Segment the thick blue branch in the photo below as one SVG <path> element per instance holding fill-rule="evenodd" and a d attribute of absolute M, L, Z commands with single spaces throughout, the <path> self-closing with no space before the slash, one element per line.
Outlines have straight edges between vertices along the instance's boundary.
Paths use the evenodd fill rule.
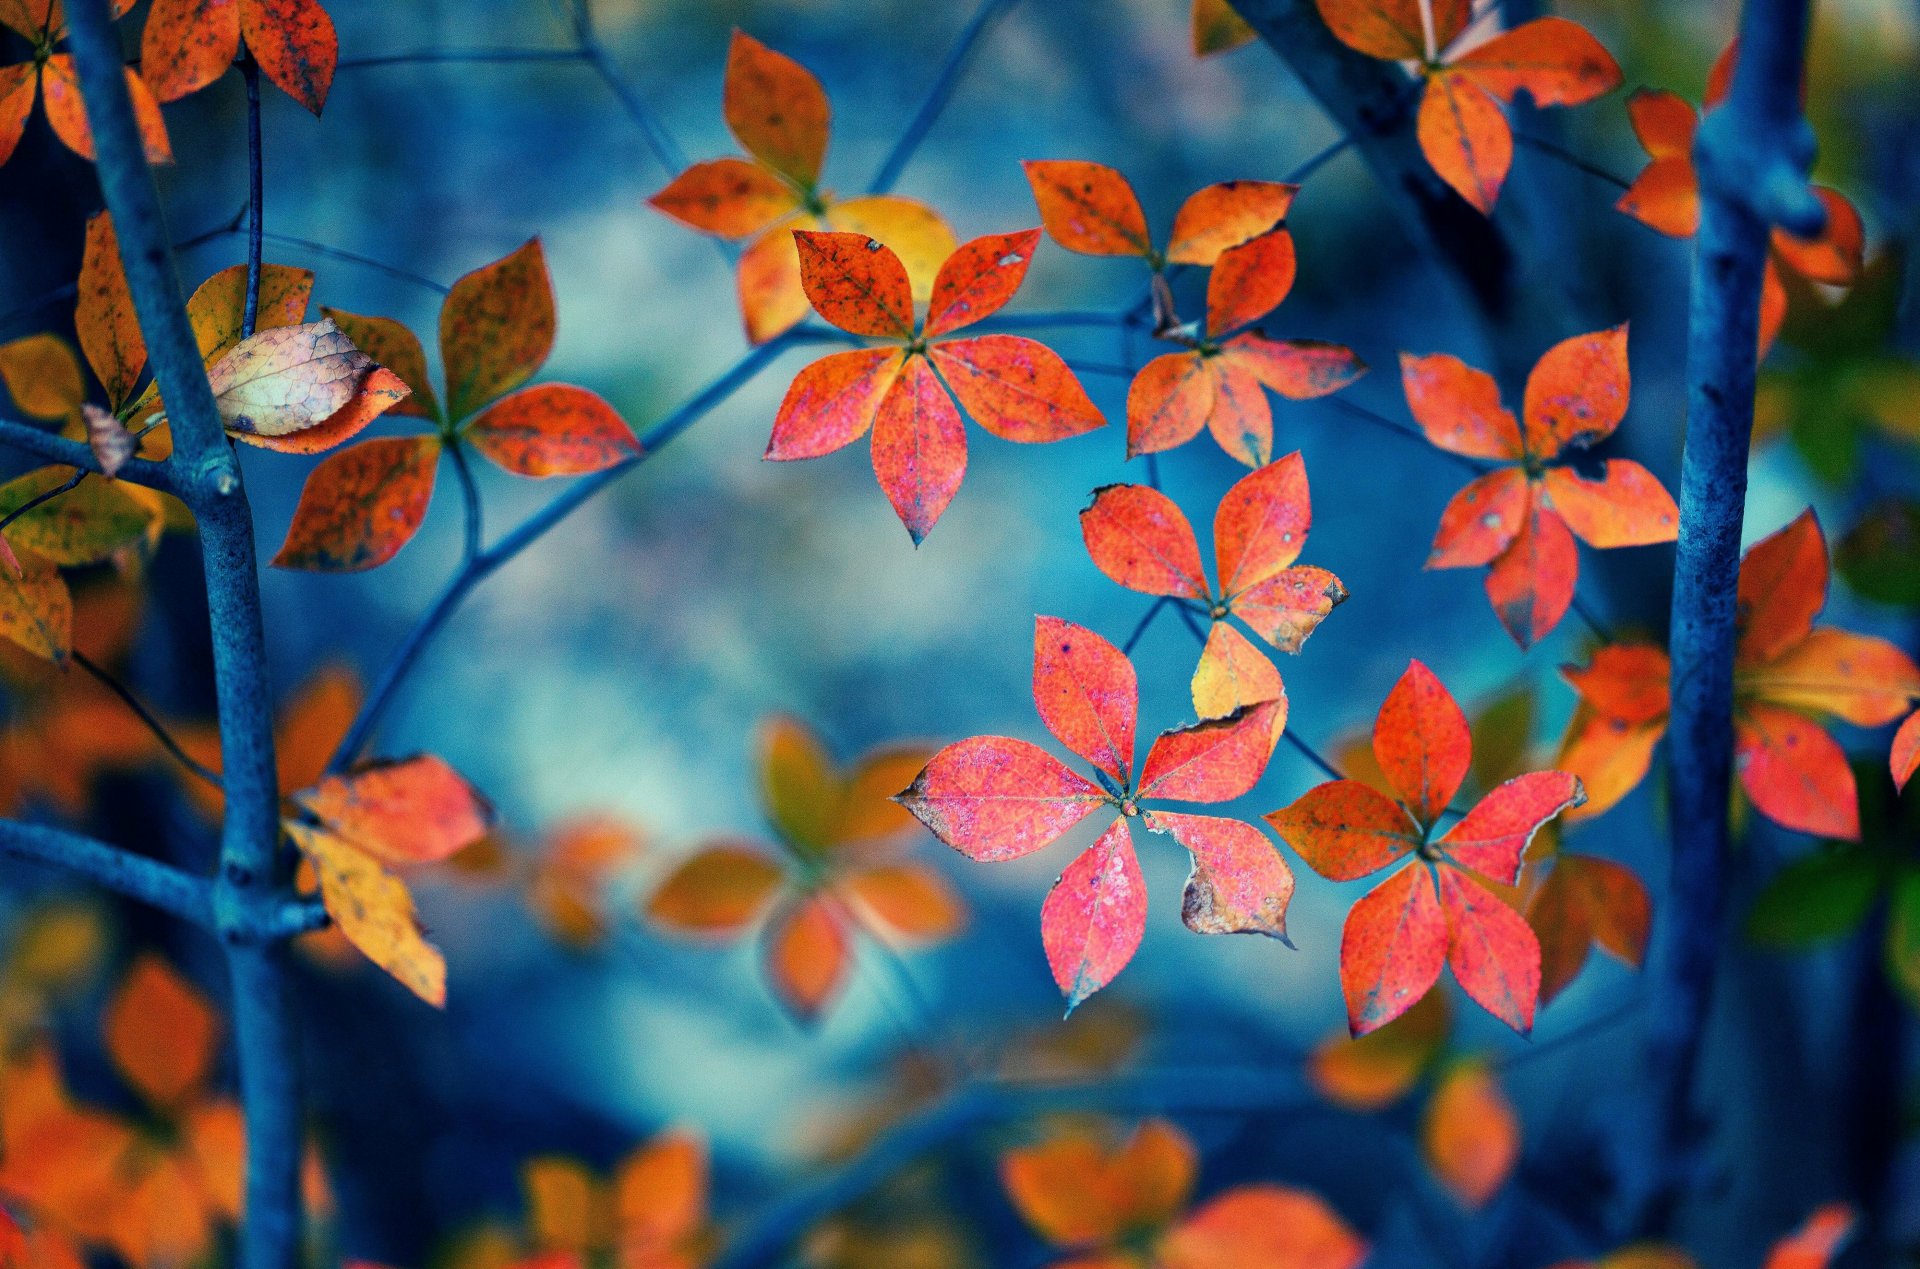
<path fill-rule="evenodd" d="M 105 888 L 160 909 L 209 931 L 214 925 L 211 884 L 205 879 L 186 873 L 163 862 L 69 831 L 10 820 L 0 822 L 0 854 L 72 872 Z"/>
<path fill-rule="evenodd" d="M 97 473 L 100 465 L 86 444 L 24 422 L 0 419 L 0 444 L 51 462 L 67 464 Z M 116 478 L 155 489 L 171 491 L 173 482 L 170 471 L 164 463 L 143 459 L 132 459 L 122 467 Z"/>
<path fill-rule="evenodd" d="M 1741 28 L 1741 55 L 1728 105 L 1710 114 L 1696 141 L 1695 162 L 1701 176 L 1701 219 L 1690 293 L 1687 430 L 1680 485 L 1680 519 L 1671 625 L 1672 709 L 1668 735 L 1672 861 L 1670 891 L 1659 922 L 1648 1054 L 1656 1127 L 1653 1191 L 1640 1220 L 1645 1233 L 1662 1234 L 1672 1222 L 1698 1133 L 1693 1104 L 1695 1077 L 1724 926 L 1733 746 L 1732 713 L 1739 554 L 1754 403 L 1761 284 L 1771 225 L 1783 221 L 1803 231 L 1818 227 L 1818 206 L 1805 184 L 1812 143 L 1798 111 L 1809 0 L 1747 0 Z"/>

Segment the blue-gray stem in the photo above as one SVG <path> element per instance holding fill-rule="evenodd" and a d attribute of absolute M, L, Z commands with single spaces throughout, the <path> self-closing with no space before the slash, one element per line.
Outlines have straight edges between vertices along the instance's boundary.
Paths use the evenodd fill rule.
<path fill-rule="evenodd" d="M 950 100 L 971 54 L 984 32 L 998 16 L 1013 7 L 1019 0 L 984 0 L 955 40 L 916 112 L 885 159 L 869 187 L 870 194 L 884 194 L 890 191 Z"/>
<path fill-rule="evenodd" d="M 279 805 L 258 574 L 250 510 L 234 454 L 224 431 L 186 313 L 161 206 L 126 89 L 122 53 L 106 0 L 69 0 L 70 39 L 96 151 L 98 177 L 114 221 L 125 272 L 158 386 L 167 401 L 176 446 L 170 462 L 176 490 L 197 516 L 206 579 L 226 798 L 218 876 L 213 891 L 214 918 L 227 942 L 242 1101 L 247 1125 L 246 1221 L 239 1232 L 245 1269 L 294 1269 L 300 1257 L 301 1055 L 277 947 L 252 940 L 261 912 L 278 911 L 290 895 L 279 843 Z"/>
<path fill-rule="evenodd" d="M 1813 144 L 1799 107 L 1809 0 L 1747 0 L 1741 27 L 1741 51 L 1728 104 L 1708 114 L 1693 150 L 1701 185 L 1701 218 L 1690 292 L 1687 429 L 1681 475 L 1679 532 L 1671 620 L 1672 709 L 1669 727 L 1671 880 L 1657 929 L 1648 1052 L 1654 1121 L 1651 1187 L 1638 1224 L 1652 1236 L 1671 1227 L 1700 1132 L 1693 1102 L 1701 1045 L 1724 927 L 1733 751 L 1732 713 L 1739 554 L 1752 423 L 1758 340 L 1758 307 L 1771 227 L 1778 222 L 1802 234 L 1819 230 L 1822 210 L 1805 183 Z"/>
<path fill-rule="evenodd" d="M 166 863 L 79 834 L 59 829 L 9 820 L 0 822 L 0 854 L 63 870 L 82 877 L 116 893 L 156 907 L 204 929 L 214 928 L 212 888 L 206 879 L 182 871 Z"/>
<path fill-rule="evenodd" d="M 260 77 L 258 64 L 249 52 L 243 51 L 239 63 L 246 88 L 248 151 L 247 268 L 242 327 L 242 339 L 254 335 L 257 325 L 262 267 L 264 214 L 263 197 L 263 160 L 261 124 Z"/>

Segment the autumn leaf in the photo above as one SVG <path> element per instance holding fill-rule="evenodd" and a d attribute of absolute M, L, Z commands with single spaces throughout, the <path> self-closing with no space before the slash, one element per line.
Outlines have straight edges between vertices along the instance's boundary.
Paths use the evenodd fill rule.
<path fill-rule="evenodd" d="M 418 531 L 430 502 L 441 441 L 437 436 L 370 439 L 330 454 L 308 475 L 286 539 L 271 563 L 276 567 L 326 571 L 361 571 L 387 562 Z"/>
<path fill-rule="evenodd" d="M 1645 953 L 1651 924 L 1651 906 L 1646 887 L 1632 871 L 1619 863 L 1589 855 L 1558 851 L 1544 880 L 1529 891 L 1524 912 L 1539 941 L 1541 952 L 1540 1002 L 1549 1003 L 1579 975 L 1594 945 L 1631 967 L 1639 968 Z"/>
<path fill-rule="evenodd" d="M 896 746 L 871 750 L 843 770 L 811 729 L 793 718 L 775 716 L 760 728 L 758 757 L 763 806 L 775 840 L 771 847 L 752 840 L 724 839 L 703 843 L 673 868 L 645 902 L 652 922 L 674 933 L 728 941 L 763 923 L 763 970 L 783 1005 L 798 1020 L 811 1024 L 836 1000 L 851 969 L 856 935 L 911 945 L 942 942 L 956 935 L 967 922 L 967 905 L 936 870 L 901 854 L 901 836 L 915 827 L 912 817 L 889 799 L 927 760 L 924 749 Z"/>
<path fill-rule="evenodd" d="M 1451 1014 L 1444 993 L 1430 992 L 1398 1018 L 1357 1039 L 1343 1030 L 1319 1044 L 1310 1056 L 1305 1070 L 1310 1081 L 1321 1094 L 1342 1107 L 1364 1111 L 1383 1109 L 1409 1092 L 1444 1050 L 1451 1027 Z"/>
<path fill-rule="evenodd" d="M 1421 1129 L 1422 1151 L 1437 1177 L 1469 1208 L 1483 1208 L 1509 1177 L 1520 1155 L 1520 1128 L 1518 1117 L 1486 1064 L 1470 1060 L 1455 1063 L 1441 1077 L 1425 1109 Z"/>
<path fill-rule="evenodd" d="M 431 754 L 366 764 L 341 775 L 328 775 L 310 788 L 293 794 L 293 800 L 335 833 L 387 865 L 404 866 L 441 862 L 485 836 L 494 817 L 489 804 L 445 761 Z"/>
<path fill-rule="evenodd" d="M 300 431 L 324 422 L 350 401 L 375 363 L 357 349 L 329 318 L 317 322 L 261 330 L 238 343 L 211 366 L 208 377 L 224 425 L 237 432 L 276 437 Z"/>
<path fill-rule="evenodd" d="M 85 387 L 75 355 L 63 339 L 49 334 L 38 334 L 0 344 L 0 380 L 19 409 L 36 419 L 65 420 L 82 407 L 85 400 Z"/>
<path fill-rule="evenodd" d="M 604 1179 L 578 1161 L 562 1156 L 539 1156 L 525 1163 L 521 1175 L 527 1202 L 527 1228 L 537 1251 L 556 1254 L 555 1267 L 579 1263 L 574 1257 L 604 1257 L 643 1269 L 688 1269 L 705 1262 L 712 1240 L 707 1211 L 709 1185 L 707 1148 L 701 1137 L 686 1129 L 667 1129 L 634 1149 Z"/>
<path fill-rule="evenodd" d="M 128 398 L 146 363 L 146 348 L 120 258 L 117 238 L 110 214 L 102 211 L 88 220 L 75 317 L 76 335 L 95 376 L 106 390 L 110 404 L 116 409 Z"/>
<path fill-rule="evenodd" d="M 155 0 L 142 35 L 142 68 L 159 100 L 167 103 L 201 89 L 220 77 L 235 60 L 241 38 L 267 78 L 317 117 L 322 112 L 338 62 L 338 40 L 332 21 L 318 0 Z"/>
<path fill-rule="evenodd" d="M 1490 566 L 1485 586 L 1496 615 L 1522 649 L 1551 633 L 1572 603 L 1578 568 L 1574 534 L 1600 549 L 1672 541 L 1678 530 L 1678 509 L 1657 478 L 1633 460 L 1609 459 L 1596 480 L 1566 465 L 1570 452 L 1605 441 L 1624 419 L 1629 393 L 1626 326 L 1564 340 L 1544 353 L 1527 380 L 1522 417 L 1518 421 L 1502 405 L 1493 378 L 1447 355 L 1401 355 L 1403 383 L 1411 410 L 1432 443 L 1455 454 L 1510 463 L 1471 482 L 1444 509 L 1427 568 Z"/>
<path fill-rule="evenodd" d="M 1507 887 L 1516 881 L 1527 844 L 1542 825 L 1585 798 L 1577 777 L 1563 772 L 1537 772 L 1514 778 L 1494 789 L 1449 830 L 1435 836 L 1436 819 L 1447 809 L 1470 767 L 1471 740 L 1466 721 L 1451 695 L 1425 666 L 1414 660 L 1389 695 L 1375 724 L 1373 749 L 1397 801 L 1351 779 L 1322 784 L 1266 819 L 1314 870 L 1333 880 L 1351 880 L 1407 861 L 1353 906 L 1343 931 L 1341 966 L 1352 1034 L 1365 1035 L 1404 1013 L 1434 985 L 1446 964 L 1474 1000 L 1520 1033 L 1530 1029 L 1539 989 L 1540 950 L 1524 919 L 1476 877 Z"/>
<path fill-rule="evenodd" d="M 917 545 L 924 540 L 958 491 L 966 468 L 967 448 L 961 410 L 1000 438 L 1024 442 L 1056 441 L 1101 426 L 1104 420 L 1059 356 L 1035 341 L 1006 334 L 951 338 L 952 333 L 989 316 L 1012 299 L 1026 273 L 1039 230 L 975 238 L 949 255 L 936 276 L 925 321 L 917 325 L 911 282 L 898 255 L 875 239 L 851 233 L 797 232 L 803 279 L 809 299 L 823 318 L 854 334 L 897 341 L 899 348 L 834 353 L 805 367 L 792 382 L 777 414 L 765 457 L 778 462 L 818 457 L 847 446 L 872 429 L 872 463 L 880 486 Z"/>
<path fill-rule="evenodd" d="M 602 470 L 636 458 L 642 450 L 628 425 L 606 401 L 586 389 L 564 384 L 541 384 L 519 390 L 499 400 L 475 418 L 462 434 L 476 450 L 507 471 L 538 478 L 584 474 Z"/>
<path fill-rule="evenodd" d="M 554 342 L 556 319 L 552 286 L 539 239 L 534 238 L 507 256 L 458 279 L 443 302 L 439 320 L 439 339 L 446 385 L 448 418 L 460 420 L 529 379 L 545 363 Z"/>
<path fill-rule="evenodd" d="M 1193 0 L 1190 17 L 1191 42 L 1195 56 L 1205 56 L 1239 47 L 1255 38 L 1255 32 L 1233 8 L 1228 0 Z"/>
<path fill-rule="evenodd" d="M 442 953 L 426 939 L 407 885 L 369 853 L 324 829 L 289 821 L 285 830 L 315 869 L 326 910 L 343 933 L 363 954 L 426 1003 L 444 1007 L 446 966 Z"/>
<path fill-rule="evenodd" d="M 8 161 L 23 136 L 37 94 L 50 127 L 63 144 L 86 160 L 94 159 L 93 141 L 72 54 L 51 52 L 67 35 L 65 14 L 58 0 L 14 0 L 0 8 L 0 22 L 26 40 L 34 60 L 0 68 L 0 165 Z M 130 67 L 124 71 L 127 92 L 147 161 L 155 165 L 171 161 L 171 152 L 158 101 L 140 74 Z M 110 0 L 109 15 L 117 19 L 133 6 L 130 0 Z"/>
<path fill-rule="evenodd" d="M 1236 821 L 1143 808 L 1142 798 L 1221 803 L 1245 794 L 1258 780 L 1270 756 L 1279 702 L 1263 701 L 1156 737 L 1134 777 L 1137 689 L 1134 670 L 1124 653 L 1093 632 L 1057 618 L 1039 617 L 1035 627 L 1033 693 L 1040 719 L 1061 743 L 1094 766 L 1100 783 L 1087 780 L 1035 745 L 993 735 L 959 741 L 936 752 L 897 800 L 948 845 L 980 862 L 1014 859 L 1041 849 L 1104 805 L 1118 812 L 1110 827 L 1061 874 L 1042 906 L 1042 940 L 1057 983 L 1072 1009 L 1113 979 L 1131 958 L 1145 929 L 1146 893 L 1127 821 L 1145 813 L 1148 830 L 1168 833 L 1188 849 L 1193 862 L 1182 913 L 1189 927 L 1203 933 L 1256 932 L 1283 938 L 1292 875 L 1258 831 Z"/>
<path fill-rule="evenodd" d="M 1816 1209 L 1796 1231 L 1774 1244 L 1764 1264 L 1764 1269 L 1825 1269 L 1850 1239 L 1858 1220 L 1856 1211 L 1847 1203 L 1830 1203 Z"/>

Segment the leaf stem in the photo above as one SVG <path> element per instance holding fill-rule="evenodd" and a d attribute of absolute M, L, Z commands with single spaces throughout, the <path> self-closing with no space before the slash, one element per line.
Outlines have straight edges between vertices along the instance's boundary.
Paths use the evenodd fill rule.
<path fill-rule="evenodd" d="M 170 755 L 188 771 L 215 789 L 223 788 L 223 783 L 219 774 L 188 754 L 157 717 L 120 680 L 76 648 L 69 653 L 73 661 L 115 696 L 133 713 Z"/>
<path fill-rule="evenodd" d="M 246 286 L 242 325 L 242 339 L 250 337 L 256 332 L 263 252 L 262 246 L 264 214 L 263 197 L 263 163 L 261 125 L 260 72 L 256 59 L 243 47 L 239 63 L 246 90 L 248 153 L 247 254 Z"/>
<path fill-rule="evenodd" d="M 984 0 L 955 39 L 914 115 L 884 160 L 868 189 L 870 194 L 884 194 L 891 190 L 952 97 L 968 61 L 978 42 L 992 22 L 1015 5 L 1019 0 Z"/>

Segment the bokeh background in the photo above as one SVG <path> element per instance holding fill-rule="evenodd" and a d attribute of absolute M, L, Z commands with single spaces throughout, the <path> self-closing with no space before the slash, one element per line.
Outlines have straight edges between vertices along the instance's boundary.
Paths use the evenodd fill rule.
<path fill-rule="evenodd" d="M 665 1124 L 697 1128 L 715 1153 L 717 1219 L 736 1227 L 823 1170 L 851 1124 L 928 1076 L 909 1050 L 982 1055 L 1058 1033 L 1060 1006 L 1037 939 L 1039 901 L 1081 836 L 1020 863 L 976 867 L 925 837 L 913 844 L 966 894 L 974 919 L 958 941 L 898 957 L 865 952 L 845 997 L 810 1031 L 788 1021 L 760 979 L 754 945 L 694 946 L 647 929 L 639 900 L 677 856 L 714 835 L 764 836 L 752 753 L 757 725 L 775 711 L 810 719 L 845 759 L 877 744 L 993 733 L 1043 739 L 1028 696 L 1032 619 L 1045 612 L 1124 638 L 1148 602 L 1103 578 L 1085 556 L 1075 515 L 1096 485 L 1140 477 L 1115 426 L 1053 447 L 1016 447 L 975 432 L 965 488 L 917 551 L 876 488 L 862 446 L 807 464 L 759 460 L 781 392 L 813 350 L 787 353 L 665 451 L 492 578 L 428 653 L 377 741 L 380 752 L 439 751 L 491 795 L 513 857 L 534 860 L 557 824 L 588 813 L 618 817 L 646 843 L 606 896 L 609 937 L 586 951 L 553 940 L 510 876 L 435 875 L 416 887 L 451 968 L 448 1009 L 433 1014 L 367 967 L 303 969 L 309 1068 L 346 1251 L 398 1265 L 424 1264 L 476 1226 L 518 1219 L 520 1160 L 556 1150 L 604 1165 Z M 267 258 L 316 270 L 316 302 L 433 329 L 441 285 L 539 234 L 554 273 L 561 333 L 546 376 L 592 386 L 642 429 L 724 370 L 745 348 L 727 264 L 711 244 L 644 205 L 668 178 L 606 82 L 582 62 L 352 64 L 427 50 L 571 47 L 565 14 L 536 0 L 335 1 L 345 63 L 321 121 L 266 95 Z M 1336 954 L 1343 912 L 1364 889 L 1302 876 L 1290 923 L 1297 951 L 1263 939 L 1194 937 L 1177 920 L 1181 852 L 1146 838 L 1150 930 L 1134 964 L 1075 1019 L 1111 1061 L 1274 1089 L 1263 1105 L 1185 1119 L 1205 1150 L 1204 1188 L 1257 1177 L 1311 1185 L 1375 1242 L 1378 1265 L 1540 1265 L 1593 1248 L 1577 1214 L 1618 1189 L 1635 1133 L 1640 994 L 1635 973 L 1599 955 L 1524 1041 L 1467 1007 L 1455 1038 L 1497 1062 L 1526 1128 L 1521 1180 L 1471 1221 L 1417 1166 L 1409 1114 L 1313 1114 L 1300 1056 L 1342 1025 Z M 1126 171 L 1162 232 L 1182 197 L 1214 179 L 1282 177 L 1338 134 L 1265 46 L 1196 60 L 1182 0 L 1025 0 L 994 22 L 898 190 L 939 207 L 962 238 L 1038 223 L 1019 159 L 1094 158 Z M 1707 1097 L 1720 1129 L 1698 1183 L 1714 1197 L 1688 1239 L 1708 1265 L 1743 1266 L 1816 1203 L 1849 1195 L 1887 1218 L 1846 1264 L 1895 1263 L 1894 1243 L 1920 1237 L 1920 1173 L 1896 1129 L 1911 1121 L 1911 1022 L 1866 934 L 1811 954 L 1736 951 L 1718 999 Z M 1361 733 L 1409 657 L 1425 659 L 1471 708 L 1523 686 L 1535 693 L 1531 740 L 1546 757 L 1574 702 L 1555 670 L 1592 641 L 1576 618 L 1524 656 L 1496 626 L 1476 570 L 1422 571 L 1437 515 L 1462 475 L 1418 444 L 1326 404 L 1276 404 L 1277 449 L 1305 454 L 1316 516 L 1305 560 L 1337 571 L 1353 595 L 1283 669 L 1296 733 L 1330 754 Z M 814 69 L 835 106 L 827 186 L 862 189 L 913 111 L 972 6 L 909 0 L 598 0 L 593 10 L 621 77 L 695 159 L 735 152 L 718 110 L 726 41 L 736 25 Z M 1565 249 L 1524 286 L 1554 291 L 1582 324 L 1521 336 L 1536 351 L 1578 332 L 1630 320 L 1634 402 L 1619 445 L 1675 484 L 1682 423 L 1687 244 L 1665 240 L 1610 207 L 1641 162 L 1620 95 L 1522 122 L 1603 173 L 1522 147 L 1509 202 L 1539 212 Z M 1840 0 L 1819 6 L 1810 104 L 1822 137 L 1819 178 L 1848 192 L 1866 218 L 1881 316 L 1834 352 L 1832 296 L 1806 297 L 1770 365 L 1785 374 L 1873 346 L 1910 356 L 1920 341 L 1903 247 L 1920 227 L 1920 7 L 1904 0 Z M 1385 192 L 1350 152 L 1313 174 L 1293 210 L 1300 280 L 1269 329 L 1351 344 L 1376 369 L 1345 395 L 1402 422 L 1398 351 L 1445 351 L 1491 365 L 1491 341 L 1445 275 L 1418 254 Z M 1755 457 L 1749 541 L 1813 504 L 1836 539 L 1870 516 L 1912 531 L 1917 409 L 1867 422 L 1839 390 L 1802 394 Z M 424 532 L 390 564 L 363 576 L 265 575 L 272 679 L 284 694 L 333 664 L 370 676 L 459 560 L 459 501 L 445 474 Z M 98 205 L 92 178 L 37 126 L 0 177 L 0 339 L 65 326 L 84 216 Z M 1637 84 L 1697 97 L 1735 18 L 1730 5 L 1585 0 L 1559 9 L 1593 27 Z M 244 200 L 244 102 L 235 76 L 167 111 L 178 161 L 162 178 L 172 227 L 183 240 L 230 223 Z M 169 718 L 204 720 L 209 688 L 192 550 L 164 548 L 129 673 Z M 959 1148 L 943 1192 L 967 1264 L 1024 1265 L 1044 1259 L 996 1193 L 990 1160 L 1017 1131 L 998 1129 Z M 102 830 L 188 860 L 208 857 L 205 822 L 156 768 L 106 779 L 91 815 Z M 1582 595 L 1611 628 L 1661 633 L 1670 550 L 1583 553 Z M 1027 310 L 1120 306 L 1138 294 L 1140 269 L 1046 245 L 1017 304 Z M 1895 536 L 1868 594 L 1836 583 L 1828 619 L 1916 643 L 1913 540 Z M 1665 871 L 1656 780 L 1570 840 L 1640 871 L 1659 905 Z M 1139 645 L 1144 731 L 1188 721 L 1191 636 L 1164 620 Z M 1165 486 L 1201 524 L 1240 469 L 1205 440 L 1163 458 Z M 278 544 L 309 463 L 251 451 L 244 456 L 264 546 Z M 155 944 L 218 994 L 217 951 L 153 917 L 116 912 L 116 955 Z M 98 986 L 58 1014 L 75 1086 L 116 1096 L 93 1042 Z M 1810 842 L 1749 824 L 1738 869 L 1740 902 Z M 482 471 L 490 534 L 534 512 L 555 488 Z M 1321 777 L 1284 745 L 1241 814 L 1283 806 Z M 1110 331 L 1061 330 L 1051 342 L 1078 362 L 1113 368 L 1143 356 Z M 239 235 L 215 232 L 180 257 L 188 284 L 244 257 Z M 4 902 L 16 914 L 61 888 L 57 879 L 8 865 Z M 1110 419 L 1123 418 L 1125 378 L 1097 369 L 1082 378 Z M 1882 786 L 1885 736 L 1847 735 Z M 300 238 L 400 267 L 408 276 L 310 250 Z M 883 1201 L 865 1219 L 912 1223 L 917 1209 Z"/>

